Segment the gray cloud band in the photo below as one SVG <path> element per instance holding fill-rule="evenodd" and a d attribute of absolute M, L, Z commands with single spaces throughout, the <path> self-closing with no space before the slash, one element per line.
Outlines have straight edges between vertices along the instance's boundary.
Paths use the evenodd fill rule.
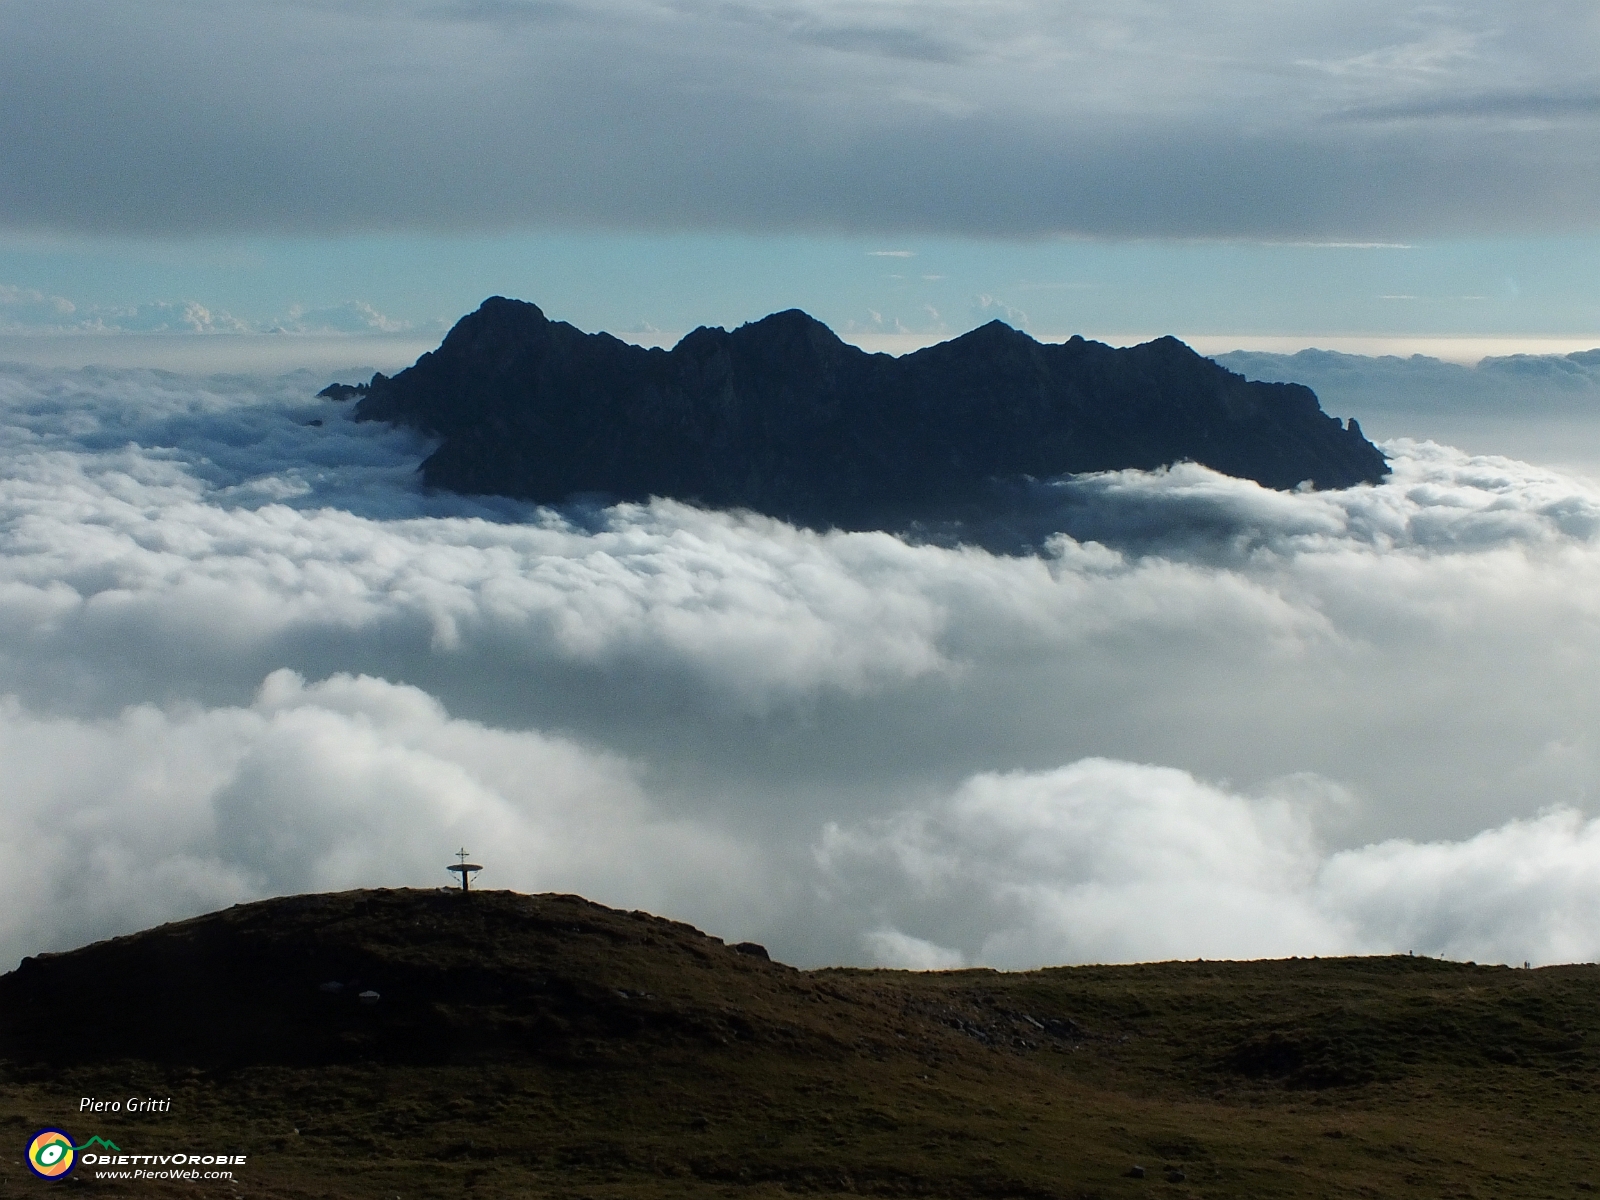
<path fill-rule="evenodd" d="M 1277 494 L 1196 468 L 1110 474 L 1042 490 L 1038 502 L 1071 531 L 1032 557 L 910 544 L 884 534 L 823 534 L 671 504 L 560 512 L 421 493 L 414 475 L 423 444 L 310 399 L 316 377 L 190 379 L 160 372 L 0 368 L 0 837 L 0 952 L 12 957 L 251 896 L 308 888 L 440 882 L 440 846 L 493 844 L 494 884 L 653 908 L 767 944 L 790 961 L 994 962 L 1405 949 L 1511 960 L 1594 957 L 1600 836 L 1585 814 L 1597 775 L 1595 674 L 1600 662 L 1600 494 L 1580 478 L 1420 442 L 1393 441 L 1394 480 L 1344 493 Z"/>
<path fill-rule="evenodd" d="M 1031 236 L 1050 234 L 1375 238 L 1592 228 L 1600 149 L 1592 90 L 1593 24 L 1581 3 L 1525 4 L 1510 24 L 1501 5 L 1457 2 L 1397 16 L 1392 6 L 1334 1 L 1278 7 L 1232 1 L 1174 11 L 1156 3 L 848 5 L 806 0 L 783 6 L 602 0 L 556 4 L 241 5 L 145 0 L 113 8 L 82 3 L 7 5 L 0 21 L 0 222 L 15 228 L 135 233 L 499 230 L 557 225 L 642 229 L 841 230 Z"/>

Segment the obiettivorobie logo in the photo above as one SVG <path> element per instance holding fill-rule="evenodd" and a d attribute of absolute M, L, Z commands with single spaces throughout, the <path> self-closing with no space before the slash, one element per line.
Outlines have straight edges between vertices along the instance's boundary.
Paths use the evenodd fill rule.
<path fill-rule="evenodd" d="M 70 1134 L 60 1128 L 39 1129 L 29 1142 L 27 1156 L 29 1168 L 39 1177 L 53 1180 L 65 1178 L 78 1164 L 98 1166 L 137 1166 L 139 1170 L 118 1177 L 145 1178 L 200 1178 L 198 1172 L 152 1171 L 146 1167 L 186 1167 L 244 1165 L 247 1155 L 178 1153 L 170 1154 L 128 1154 L 115 1143 L 95 1135 L 81 1144 L 75 1144 Z M 208 1172 L 206 1177 L 233 1177 L 230 1172 Z"/>
<path fill-rule="evenodd" d="M 96 1146 L 120 1153 L 120 1147 L 97 1136 L 80 1145 L 75 1145 L 70 1135 L 58 1128 L 45 1128 L 37 1132 L 30 1141 L 27 1153 L 28 1165 L 35 1174 L 45 1179 L 60 1179 L 70 1174 L 78 1160 L 78 1152 L 88 1150 Z"/>

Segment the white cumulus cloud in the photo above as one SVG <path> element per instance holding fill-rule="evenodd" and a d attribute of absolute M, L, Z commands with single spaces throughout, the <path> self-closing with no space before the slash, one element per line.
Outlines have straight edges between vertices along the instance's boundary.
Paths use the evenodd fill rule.
<path fill-rule="evenodd" d="M 866 907 L 884 924 L 863 935 L 863 949 L 887 965 L 929 968 L 978 963 L 1018 969 L 1064 962 L 1416 952 L 1493 962 L 1559 962 L 1600 958 L 1600 822 L 1566 809 L 1502 825 L 1461 841 L 1394 840 L 1329 854 L 1315 830 L 1318 804 L 1339 803 L 1336 788 L 1308 799 L 1301 779 L 1288 795 L 1243 796 L 1171 769 L 1091 758 L 1051 772 L 976 775 L 951 797 L 855 827 L 829 826 L 817 846 L 818 864 L 836 890 L 834 903 Z"/>
<path fill-rule="evenodd" d="M 749 908 L 759 875 L 757 852 L 714 829 L 660 815 L 643 796 L 630 764 L 555 736 L 498 730 L 451 718 L 425 692 L 367 677 L 337 676 L 313 685 L 283 670 L 268 677 L 247 707 L 133 706 L 107 720 L 89 721 L 31 713 L 12 697 L 0 703 L 1 862 L 0 955 L 9 958 L 265 895 L 354 887 L 444 884 L 449 851 L 460 841 L 487 860 L 481 886 L 578 892 L 622 906 L 694 912 L 732 924 Z"/>

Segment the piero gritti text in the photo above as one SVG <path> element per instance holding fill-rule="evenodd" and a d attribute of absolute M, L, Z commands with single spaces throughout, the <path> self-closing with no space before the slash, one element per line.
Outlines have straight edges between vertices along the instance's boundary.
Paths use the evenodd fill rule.
<path fill-rule="evenodd" d="M 79 1112 L 110 1113 L 165 1113 L 171 1111 L 171 1097 L 159 1099 L 151 1097 L 130 1096 L 123 1099 L 102 1100 L 94 1097 L 84 1097 L 80 1099 Z"/>

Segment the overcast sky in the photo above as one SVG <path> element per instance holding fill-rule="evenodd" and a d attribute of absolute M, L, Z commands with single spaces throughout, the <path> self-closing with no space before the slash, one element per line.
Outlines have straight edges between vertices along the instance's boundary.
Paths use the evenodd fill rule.
<path fill-rule="evenodd" d="M 594 329 L 680 332 L 801 303 L 846 330 L 939 336 L 999 314 L 1043 334 L 1599 333 L 1600 15 L 1582 0 L 1434 3 L 1104 0 L 787 0 L 781 4 L 718 0 L 5 0 L 0 5 L 0 286 L 0 328 L 431 330 L 495 291 L 521 296 Z"/>

